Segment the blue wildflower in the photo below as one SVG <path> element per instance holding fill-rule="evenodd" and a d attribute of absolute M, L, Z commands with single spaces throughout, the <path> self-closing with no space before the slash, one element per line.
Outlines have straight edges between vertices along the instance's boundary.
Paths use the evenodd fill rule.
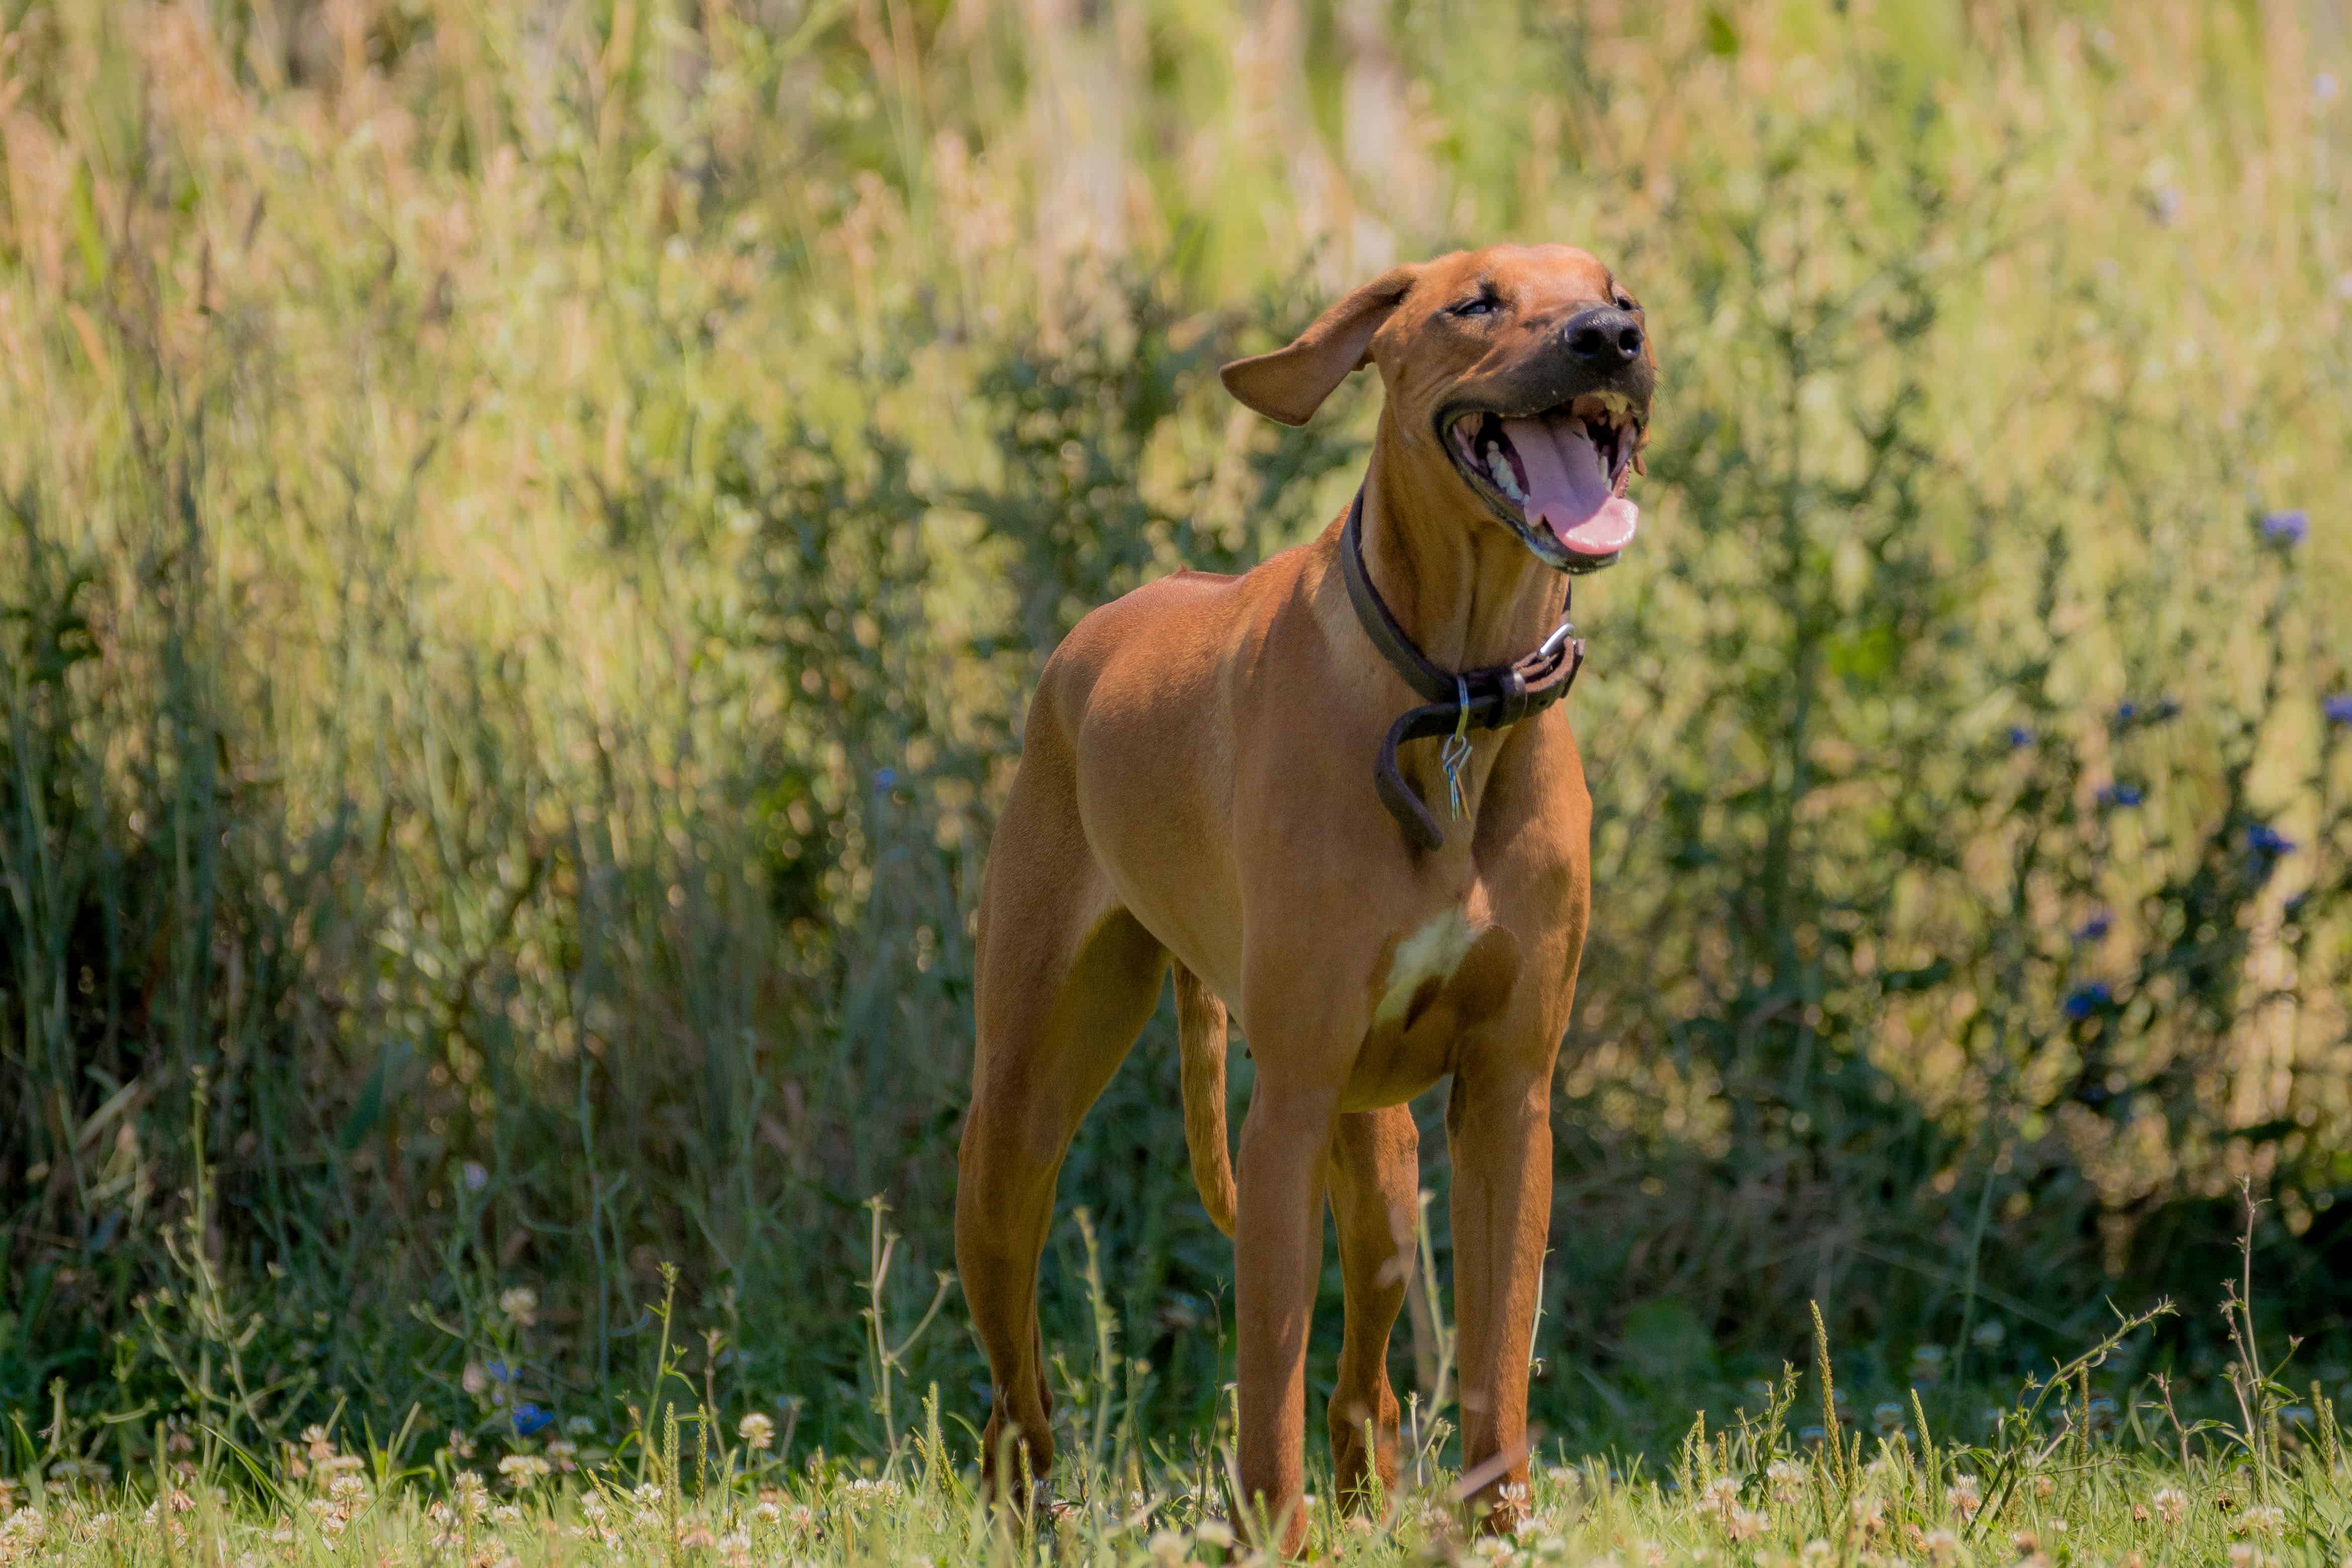
<path fill-rule="evenodd" d="M 486 1369 L 494 1380 L 503 1383 L 511 1383 L 515 1381 L 518 1375 L 515 1369 L 502 1361 L 494 1360 L 486 1364 Z"/>
<path fill-rule="evenodd" d="M 2261 519 L 2260 526 L 2264 538 L 2274 544 L 2290 547 L 2302 543 L 2308 532 L 2308 515 L 2303 508 L 2266 513 Z"/>
<path fill-rule="evenodd" d="M 555 1418 L 552 1413 L 532 1403 L 526 1402 L 517 1406 L 511 1413 L 511 1419 L 514 1429 L 519 1436 L 526 1437 L 533 1436 L 551 1426 Z"/>
<path fill-rule="evenodd" d="M 2297 846 L 2267 824 L 2256 823 L 2247 828 L 2245 836 L 2247 848 L 2259 857 L 2273 858 L 2292 852 Z"/>
<path fill-rule="evenodd" d="M 2007 736 L 2008 743 L 2012 749 L 2021 748 L 2032 744 L 2034 738 L 2033 731 L 2024 726 L 2011 726 L 2008 731 Z"/>
<path fill-rule="evenodd" d="M 2137 808 L 2145 801 L 2145 791 L 2140 786 L 2128 784 L 2115 784 L 2103 789 L 2098 792 L 2097 800 L 2100 806 L 2111 808 Z"/>
<path fill-rule="evenodd" d="M 2137 717 L 2138 713 L 2137 704 L 2126 699 L 2117 706 L 2115 716 L 2118 723 L 2127 724 Z"/>
<path fill-rule="evenodd" d="M 2324 716 L 2332 723 L 2352 726 L 2352 692 L 2334 694 L 2324 700 L 2322 706 Z"/>
<path fill-rule="evenodd" d="M 2111 988 L 2104 982 L 2094 982 L 2073 989 L 2064 998 L 2062 1006 L 2065 1016 L 2072 1020 L 2082 1021 L 2111 1005 L 2113 998 Z"/>
<path fill-rule="evenodd" d="M 885 792 L 894 788 L 898 780 L 898 776 L 894 768 L 884 767 L 876 770 L 872 780 L 874 789 L 877 792 Z"/>
<path fill-rule="evenodd" d="M 2079 942 L 2095 942 L 2105 937 L 2112 930 L 2113 919 L 2109 911 L 2100 910 L 2094 913 L 2083 925 L 2074 932 L 2074 939 Z"/>

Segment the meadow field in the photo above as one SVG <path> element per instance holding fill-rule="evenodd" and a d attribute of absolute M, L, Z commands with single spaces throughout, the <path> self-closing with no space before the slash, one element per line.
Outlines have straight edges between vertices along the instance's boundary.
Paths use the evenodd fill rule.
<path fill-rule="evenodd" d="M 1240 410 L 1214 377 L 1391 262 L 1507 237 L 1585 244 L 1642 296 L 1663 362 L 1640 539 L 1576 598 L 1591 654 L 1570 706 L 1595 796 L 1594 919 L 1557 1092 L 1557 1197 L 1530 1401 L 1545 1443 L 1531 1551 L 1572 1561 L 2338 1562 L 2352 1551 L 2336 1405 L 2352 1384 L 2352 21 L 2333 0 L 0 0 L 0 1561 L 693 1558 L 1215 1557 L 1232 1361 L 1229 1250 L 1192 1195 L 1167 1003 L 1071 1150 L 1043 1287 L 1071 1461 L 1059 1515 L 991 1524 L 970 1496 L 986 1373 L 945 1270 L 970 1042 L 972 898 L 1037 668 L 1086 609 L 1179 565 L 1234 570 L 1317 531 L 1346 503 L 1378 403 L 1359 383 L 1295 432 Z M 1395 1376 L 1413 1396 L 1413 1484 L 1379 1529 L 1318 1523 L 1329 1550 L 1365 1562 L 1450 1553 L 1443 1089 L 1421 1106 L 1432 1224 Z M 1328 1388 L 1339 1326 L 1333 1262 L 1309 1377 Z"/>

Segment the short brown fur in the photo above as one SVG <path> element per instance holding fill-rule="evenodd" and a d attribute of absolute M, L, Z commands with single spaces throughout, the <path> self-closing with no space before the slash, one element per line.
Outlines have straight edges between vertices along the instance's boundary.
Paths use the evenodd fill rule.
<path fill-rule="evenodd" d="M 1396 1481 L 1399 1407 L 1386 1375 L 1386 1343 L 1412 1268 L 1419 1147 L 1407 1101 L 1451 1072 L 1452 1211 L 1465 1470 L 1489 1476 L 1475 1502 L 1488 1529 L 1511 1526 L 1524 1495 L 1528 1363 L 1550 1206 L 1550 1086 L 1587 924 L 1590 802 L 1566 713 L 1556 706 L 1507 731 L 1477 733 L 1463 780 L 1465 812 L 1436 852 L 1412 850 L 1375 797 L 1370 769 L 1386 727 L 1416 699 L 1356 622 L 1340 576 L 1339 522 L 1238 578 L 1176 572 L 1087 615 L 1048 662 L 1027 723 L 1024 752 L 992 846 L 982 894 L 974 1094 L 961 1145 L 956 1242 L 962 1281 L 995 1386 L 982 1463 L 1010 1488 L 1049 1472 L 1054 1450 L 1034 1288 L 1060 1165 L 1080 1119 L 1116 1070 L 1176 967 L 1188 1142 L 1204 1206 L 1236 1239 L 1240 1483 L 1290 1552 L 1303 1544 L 1304 1363 L 1328 1200 L 1337 1220 L 1345 1287 L 1345 1340 L 1328 1419 L 1341 1497 Z M 1287 349 L 1226 367 L 1227 387 L 1269 417 L 1302 423 L 1346 374 L 1375 363 L 1387 395 L 1362 491 L 1364 550 L 1378 591 L 1428 657 L 1452 670 L 1505 663 L 1534 648 L 1562 615 L 1567 582 L 1496 517 L 1451 462 L 1435 422 L 1451 407 L 1503 405 L 1558 382 L 1563 321 L 1595 306 L 1630 307 L 1607 268 L 1583 250 L 1496 246 L 1393 270 L 1338 302 Z M 1223 1058 L 1227 1009 L 1252 1042 L 1257 1078 L 1240 1137 L 1238 1196 L 1226 1155 Z M 1406 747 L 1403 768 L 1426 801 L 1444 801 L 1433 741 Z M 1466 318 L 1458 304 L 1483 290 L 1499 308 Z M 1653 365 L 1644 340 L 1638 392 L 1645 415 Z"/>

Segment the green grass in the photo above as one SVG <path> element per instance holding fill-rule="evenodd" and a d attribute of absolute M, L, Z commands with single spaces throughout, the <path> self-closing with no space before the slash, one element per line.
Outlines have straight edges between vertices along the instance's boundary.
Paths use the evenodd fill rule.
<path fill-rule="evenodd" d="M 2254 1183 L 2264 1332 L 2293 1332 L 2330 1400 L 2352 1355 L 2352 346 L 2344 40 L 2280 6 L 1753 3 L 1504 8 L 1122 0 L 1044 28 L 1011 0 L 246 3 L 158 10 L 0 1 L 0 1471 L 151 1473 L 164 1419 L 263 1460 L 316 1424 L 412 1467 L 458 1428 L 494 1470 L 521 1404 L 615 1441 L 669 1406 L 663 1324 L 722 1430 L 765 1413 L 789 1458 L 900 1465 L 931 1387 L 952 1463 L 966 1463 L 985 1369 L 941 1280 L 969 1054 L 972 893 L 1038 664 L 1085 609 L 1179 565 L 1238 569 L 1320 528 L 1352 486 L 1375 401 L 1360 385 L 1297 433 L 1236 411 L 1213 376 L 1390 260 L 1507 236 L 1585 242 L 1637 285 L 1664 357 L 1640 544 L 1577 600 L 1592 653 L 1570 707 L 1595 795 L 1595 920 L 1556 1097 L 1556 1197 L 1532 1407 L 1556 1447 L 1669 1463 L 1696 1408 L 1718 1420 L 1809 1348 L 1818 1301 L 1856 1410 L 1903 1401 L 1922 1360 L 1946 1367 L 1933 1428 L 1989 1443 L 1981 1409 L 2134 1312 L 2239 1277 L 2240 1182 Z M 1073 1146 L 1043 1278 L 1075 1448 L 1115 1416 L 1154 1455 L 1213 1447 L 1230 1370 L 1230 1252 L 1190 1195 L 1164 1009 Z M 2107 1398 L 2168 1375 L 2188 1416 L 2235 1418 L 2227 1335 L 2192 1312 L 2118 1350 Z M 1423 1301 L 1397 1336 L 1397 1385 L 1434 1395 L 1442 1317 Z M 1436 1215 L 1449 1177 L 1435 1095 L 1420 1111 Z M 1308 1376 L 1327 1387 L 1339 1326 L 1332 1270 Z"/>
<path fill-rule="evenodd" d="M 991 1504 L 944 1429 L 934 1388 L 917 1424 L 875 1459 L 782 1458 L 773 1421 L 752 1414 L 732 1427 L 689 1396 L 650 1422 L 632 1406 L 629 1429 L 608 1448 L 591 1421 L 488 1462 L 465 1437 L 412 1431 L 343 1451 L 326 1427 L 313 1427 L 272 1456 L 226 1450 L 218 1432 L 159 1424 L 152 1464 L 120 1490 L 68 1464 L 0 1495 L 0 1552 L 7 1562 L 438 1563 L 1150 1563 L 1261 1562 L 1229 1521 L 1229 1447 L 1196 1442 L 1189 1457 L 1144 1440 L 1131 1416 L 1106 1423 L 1056 1470 L 1055 1493 L 1014 1511 Z M 2231 1374 L 2241 1420 L 2183 1423 L 2161 1379 L 2121 1403 L 2091 1392 L 2111 1353 L 2146 1321 L 2133 1320 L 2090 1351 L 2029 1384 L 1983 1442 L 1940 1439 L 1927 1413 L 1935 1386 L 1874 1410 L 1867 1436 L 1843 1419 L 1825 1346 L 1811 1380 L 1790 1369 L 1727 1423 L 1698 1420 L 1664 1464 L 1556 1453 L 1531 1467 L 1528 1517 L 1514 1538 L 1482 1537 L 1463 1512 L 1436 1441 L 1409 1439 L 1398 1489 L 1347 1512 L 1310 1495 L 1309 1555 L 1337 1563 L 1733 1563 L 2333 1564 L 2352 1547 L 2352 1480 L 2333 1406 L 2294 1406 L 2252 1358 Z M 1820 1396 L 1821 1424 L 1791 1432 L 1800 1391 Z"/>
<path fill-rule="evenodd" d="M 683 1501 L 668 1488 L 607 1474 L 503 1479 L 493 1488 L 468 1469 L 469 1485 L 377 1485 L 362 1464 L 318 1485 L 289 1484 L 278 1511 L 246 1506 L 197 1480 L 172 1487 L 164 1513 L 128 1499 L 58 1495 L 7 1525 L 10 1562 L 255 1562 L 497 1563 L 688 1562 L 938 1563 L 960 1561 L 1203 1563 L 1255 1560 L 1220 1521 L 1203 1521 L 1171 1476 L 1142 1475 L 1148 1488 L 1108 1504 L 1074 1506 L 1045 1521 L 993 1519 L 960 1481 L 914 1469 L 907 1476 L 786 1475 L 763 1485 L 745 1472 Z M 1939 1454 L 1933 1474 L 1914 1450 L 1890 1446 L 1843 1483 L 1814 1461 L 1780 1458 L 1760 1472 L 1708 1471 L 1698 1494 L 1647 1475 L 1620 1476 L 1602 1462 L 1541 1467 L 1531 1483 L 1532 1521 L 1510 1543 L 1466 1540 L 1444 1498 L 1399 1497 L 1381 1520 L 1318 1517 L 1310 1550 L 1330 1563 L 1371 1564 L 1475 1559 L 1571 1564 L 1824 1563 L 2332 1563 L 2341 1548 L 2342 1480 L 2301 1461 L 2277 1469 L 2268 1483 L 2183 1476 L 2168 1466 L 2101 1454 L 2083 1463 L 2023 1469 L 1998 1506 L 1972 1508 L 1996 1453 Z"/>

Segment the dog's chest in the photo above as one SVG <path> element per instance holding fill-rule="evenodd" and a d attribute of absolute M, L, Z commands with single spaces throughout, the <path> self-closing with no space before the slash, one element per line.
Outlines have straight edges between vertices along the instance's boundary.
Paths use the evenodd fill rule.
<path fill-rule="evenodd" d="M 1342 1099 L 1346 1109 L 1358 1110 L 1401 1103 L 1423 1091 L 1453 1070 L 1465 1030 L 1495 1016 L 1507 1005 L 1520 970 L 1520 946 L 1508 929 L 1484 920 L 1475 910 L 1454 907 L 1434 914 L 1393 939 L 1372 977 L 1372 1019 Z"/>
<path fill-rule="evenodd" d="M 1477 934 L 1465 912 L 1456 908 L 1442 911 L 1397 943 L 1391 954 L 1385 980 L 1373 1011 L 1375 1029 L 1403 1020 L 1425 988 L 1440 988 L 1452 977 L 1470 950 Z"/>

